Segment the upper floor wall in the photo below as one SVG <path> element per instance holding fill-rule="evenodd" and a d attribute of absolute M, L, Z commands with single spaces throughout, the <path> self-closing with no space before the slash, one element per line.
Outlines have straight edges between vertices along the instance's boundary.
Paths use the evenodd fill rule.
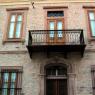
<path fill-rule="evenodd" d="M 89 34 L 90 33 L 88 27 L 89 29 L 89 24 L 87 10 L 95 10 L 95 3 L 87 3 L 79 2 L 81 3 L 71 2 L 73 3 L 69 2 L 58 1 L 56 2 L 46 2 L 40 1 L 42 2 L 35 2 L 34 0 L 34 4 L 30 2 L 26 3 L 10 3 L 6 4 L 2 3 L 0 6 L 0 51 L 18 51 L 27 50 L 26 47 L 26 46 L 28 42 L 28 31 L 31 30 L 42 30 L 47 29 L 47 24 L 46 26 L 47 20 L 46 12 L 49 10 L 54 11 L 52 10 L 61 11 L 59 10 L 64 11 L 64 17 L 65 25 L 65 29 L 83 29 L 84 31 L 85 41 L 87 45 L 86 49 L 94 50 L 95 48 L 94 42 L 95 44 L 94 38 L 92 39 L 90 39 Z M 24 12 L 23 31 L 22 41 L 11 41 L 6 39 L 7 34 L 8 32 L 8 28 L 10 24 L 9 22 L 10 14 L 12 12 L 17 14 L 18 13 Z"/>

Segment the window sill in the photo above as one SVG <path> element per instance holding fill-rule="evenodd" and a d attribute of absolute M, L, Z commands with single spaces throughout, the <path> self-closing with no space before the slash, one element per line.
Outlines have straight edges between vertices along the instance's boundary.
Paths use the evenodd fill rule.
<path fill-rule="evenodd" d="M 3 40 L 3 44 L 8 43 L 6 42 L 11 43 L 17 42 L 22 43 L 26 42 L 25 41 L 25 39 L 17 39 L 11 38 L 13 39 L 9 39 Z"/>
<path fill-rule="evenodd" d="M 95 41 L 95 38 L 89 38 L 88 41 Z"/>

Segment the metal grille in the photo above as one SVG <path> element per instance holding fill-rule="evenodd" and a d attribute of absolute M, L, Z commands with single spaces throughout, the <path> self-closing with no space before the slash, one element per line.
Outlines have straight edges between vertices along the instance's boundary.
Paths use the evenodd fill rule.
<path fill-rule="evenodd" d="M 64 45 L 62 44 L 66 45 L 64 44 L 69 45 L 74 45 L 78 44 L 76 45 L 84 44 L 84 41 L 83 30 L 30 30 L 29 33 L 29 37 L 28 44 L 29 46 L 34 45 L 41 45 L 56 44 L 60 45 L 58 44 L 62 45 L 60 44 Z M 57 37 L 58 33 L 57 35 L 58 31 L 61 31 L 62 33 L 62 37 L 57 38 L 59 37 Z M 54 35 L 54 38 L 52 38 L 48 35 L 50 35 L 50 31 L 55 31 L 51 33 L 54 33 L 55 37 Z"/>
<path fill-rule="evenodd" d="M 20 69 L 15 68 L 17 69 L 15 69 L 11 67 L 12 68 L 8 68 L 4 67 L 3 70 L 1 67 L 0 78 L 0 95 L 21 95 L 22 87 L 21 88 L 22 84 L 22 70 Z"/>

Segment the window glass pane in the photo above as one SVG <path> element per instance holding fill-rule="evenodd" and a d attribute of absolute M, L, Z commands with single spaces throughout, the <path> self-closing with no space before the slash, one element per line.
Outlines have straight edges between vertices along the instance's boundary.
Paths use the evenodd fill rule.
<path fill-rule="evenodd" d="M 18 20 L 16 21 L 22 21 L 22 15 L 18 15 Z"/>
<path fill-rule="evenodd" d="M 11 82 L 15 82 L 16 80 L 16 73 L 12 73 L 11 76 Z"/>
<path fill-rule="evenodd" d="M 57 30 L 62 30 L 62 21 L 59 21 L 57 24 Z M 63 31 L 58 31 L 57 37 L 63 37 L 62 32 Z"/>
<path fill-rule="evenodd" d="M 89 15 L 90 20 L 94 20 L 94 12 L 90 12 Z"/>
<path fill-rule="evenodd" d="M 56 75 L 56 69 L 52 68 L 53 69 L 48 69 L 46 73 L 47 73 L 47 77 L 49 75 Z"/>
<path fill-rule="evenodd" d="M 10 95 L 14 95 L 14 89 L 10 89 Z"/>
<path fill-rule="evenodd" d="M 47 14 L 48 17 L 59 17 L 62 16 L 60 17 L 64 16 L 64 15 L 63 11 L 48 11 Z"/>
<path fill-rule="evenodd" d="M 95 21 L 91 21 L 90 24 L 91 26 L 92 36 L 95 36 Z"/>
<path fill-rule="evenodd" d="M 3 88 L 8 88 L 8 83 L 3 83 Z"/>
<path fill-rule="evenodd" d="M 7 94 L 8 90 L 9 89 L 3 89 L 2 91 L 2 95 L 7 95 L 8 93 Z"/>
<path fill-rule="evenodd" d="M 50 30 L 54 30 L 54 22 L 50 22 Z"/>
<path fill-rule="evenodd" d="M 15 23 L 11 22 L 13 23 L 10 23 L 9 34 L 9 38 L 13 38 L 14 34 L 14 31 Z"/>
<path fill-rule="evenodd" d="M 52 69 L 51 71 L 51 75 L 56 75 L 56 69 Z"/>
<path fill-rule="evenodd" d="M 11 83 L 11 88 L 15 88 L 15 83 Z"/>
<path fill-rule="evenodd" d="M 15 22 L 16 18 L 16 15 L 12 15 L 11 18 L 11 22 Z"/>
<path fill-rule="evenodd" d="M 10 89 L 11 87 L 10 91 L 10 95 L 14 95 L 14 93 L 15 89 L 14 91 L 15 87 L 16 77 L 16 73 L 12 73 L 11 76 L 11 82 Z"/>
<path fill-rule="evenodd" d="M 49 24 L 50 26 L 50 30 L 54 30 L 54 22 L 50 22 Z M 54 31 L 50 31 L 50 36 L 51 38 L 54 37 Z"/>
<path fill-rule="evenodd" d="M 62 30 L 62 21 L 59 21 L 57 24 L 57 28 L 58 30 Z"/>
<path fill-rule="evenodd" d="M 16 28 L 16 38 L 20 38 L 20 34 L 21 30 L 22 22 L 18 22 Z"/>
<path fill-rule="evenodd" d="M 51 67 L 46 70 L 46 74 L 47 76 L 52 75 L 59 76 L 57 75 L 67 76 L 67 68 L 59 66 L 53 66 Z"/>
<path fill-rule="evenodd" d="M 4 82 L 8 82 L 9 77 L 9 73 L 4 73 L 3 80 Z"/>
<path fill-rule="evenodd" d="M 3 86 L 2 87 L 6 89 L 2 89 L 2 95 L 7 95 L 7 93 L 8 89 L 7 91 L 8 85 L 9 73 L 4 73 L 3 76 Z"/>
<path fill-rule="evenodd" d="M 62 68 L 58 69 L 58 75 L 61 75 L 66 76 L 67 74 L 67 69 L 65 68 Z"/>

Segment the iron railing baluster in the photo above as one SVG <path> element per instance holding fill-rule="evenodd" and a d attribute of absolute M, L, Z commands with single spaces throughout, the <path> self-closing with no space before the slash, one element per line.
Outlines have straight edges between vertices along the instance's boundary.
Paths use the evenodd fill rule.
<path fill-rule="evenodd" d="M 31 30 L 29 31 L 29 35 L 28 44 L 29 46 L 33 44 L 34 45 L 41 45 L 46 44 L 47 45 L 51 43 L 52 44 L 58 44 L 59 46 L 59 43 L 70 44 L 84 44 L 84 39 L 83 30 L 81 29 L 69 29 L 67 30 Z M 58 31 L 61 31 L 63 36 L 61 37 L 63 37 L 61 42 L 61 38 L 56 38 L 58 37 L 58 33 L 57 35 Z M 50 31 L 54 31 L 51 33 L 51 34 L 50 36 Z M 54 36 L 53 38 L 53 33 L 54 32 Z"/>

